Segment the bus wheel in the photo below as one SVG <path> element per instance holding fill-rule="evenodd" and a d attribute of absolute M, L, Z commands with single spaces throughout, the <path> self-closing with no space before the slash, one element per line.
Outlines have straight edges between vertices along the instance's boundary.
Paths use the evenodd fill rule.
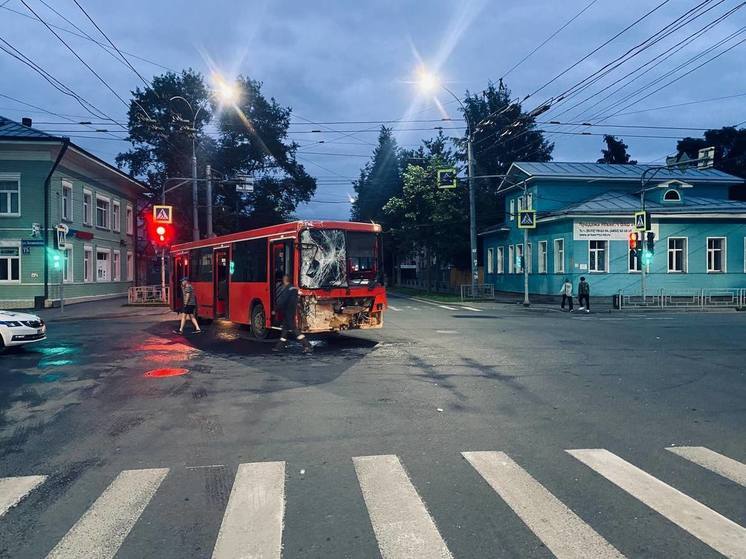
<path fill-rule="evenodd" d="M 268 338 L 269 330 L 266 326 L 266 316 L 263 304 L 259 303 L 253 307 L 251 315 L 251 332 L 254 337 L 258 339 L 263 339 Z"/>

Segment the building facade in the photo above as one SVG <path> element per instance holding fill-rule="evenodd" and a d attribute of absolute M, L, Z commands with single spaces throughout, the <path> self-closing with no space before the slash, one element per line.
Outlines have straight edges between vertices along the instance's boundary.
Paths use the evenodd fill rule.
<path fill-rule="evenodd" d="M 501 188 L 505 193 L 505 221 L 482 232 L 486 282 L 494 284 L 497 291 L 520 292 L 524 290 L 523 265 L 529 269 L 529 293 L 557 295 L 566 277 L 576 286 L 581 276 L 588 278 L 593 296 L 612 296 L 620 292 L 633 295 L 641 294 L 641 262 L 629 249 L 629 234 L 634 231 L 634 214 L 641 210 L 641 176 L 648 166 L 583 163 L 517 163 L 512 165 Z M 650 212 L 653 232 L 655 236 L 652 259 L 646 267 L 646 291 L 652 293 L 659 289 L 684 294 L 693 289 L 710 288 L 746 288 L 746 203 L 728 199 L 729 187 L 743 183 L 743 179 L 712 169 L 651 169 L 646 174 L 644 201 L 646 210 Z M 519 211 L 523 209 L 536 209 L 536 229 L 528 229 L 528 244 L 524 240 L 524 231 L 518 228 Z"/>
<path fill-rule="evenodd" d="M 58 304 L 62 294 L 66 304 L 125 295 L 136 279 L 136 215 L 137 201 L 145 186 L 133 178 L 72 143 L 67 138 L 54 136 L 32 128 L 29 118 L 19 123 L 0 117 L 0 308 L 39 308 Z M 64 252 L 56 250 L 57 225 L 67 226 L 67 248 Z"/>

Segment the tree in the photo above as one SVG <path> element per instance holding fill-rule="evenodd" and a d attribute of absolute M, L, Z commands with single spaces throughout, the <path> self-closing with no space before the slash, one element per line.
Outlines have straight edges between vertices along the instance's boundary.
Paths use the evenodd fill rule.
<path fill-rule="evenodd" d="M 391 198 L 400 194 L 402 190 L 402 183 L 400 153 L 395 139 L 390 128 L 382 126 L 378 138 L 378 145 L 374 150 L 370 160 L 360 172 L 360 176 L 353 184 L 357 196 L 352 208 L 352 219 L 359 221 L 373 221 L 382 225 L 385 230 L 389 224 L 389 215 L 382 209 Z"/>
<path fill-rule="evenodd" d="M 267 99 L 261 94 L 262 83 L 246 77 L 239 77 L 236 84 L 241 98 L 235 107 L 228 107 L 219 114 L 219 137 L 215 159 L 217 167 L 224 175 L 232 176 L 238 173 L 252 175 L 257 181 L 253 194 L 239 194 L 232 185 L 218 184 L 216 190 L 218 209 L 215 229 L 218 234 L 279 223 L 290 218 L 297 205 L 310 200 L 316 189 L 316 182 L 296 159 L 297 144 L 288 140 L 291 109 L 280 105 L 274 98 Z"/>
<path fill-rule="evenodd" d="M 631 160 L 630 155 L 627 153 L 628 145 L 624 143 L 623 139 L 618 139 L 611 135 L 604 135 L 604 141 L 606 144 L 607 148 L 602 150 L 603 157 L 597 160 L 597 163 L 612 164 L 629 164 L 633 165 L 637 164 L 637 160 Z"/>
<path fill-rule="evenodd" d="M 699 149 L 710 147 L 715 147 L 715 160 L 714 167 L 724 172 L 746 179 L 746 129 L 737 129 L 733 127 L 724 127 L 720 129 L 712 129 L 705 131 L 703 138 L 686 137 L 677 142 L 677 151 L 679 155 L 685 154 L 691 159 L 697 159 Z M 746 200 L 746 183 L 731 188 L 730 197 L 739 200 Z"/>

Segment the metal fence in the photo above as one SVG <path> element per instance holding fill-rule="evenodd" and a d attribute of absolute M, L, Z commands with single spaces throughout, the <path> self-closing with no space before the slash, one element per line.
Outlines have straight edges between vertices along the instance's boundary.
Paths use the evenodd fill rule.
<path fill-rule="evenodd" d="M 460 295 L 461 301 L 465 301 L 467 299 L 488 299 L 493 300 L 495 297 L 494 284 L 480 284 L 473 286 L 470 284 L 460 284 Z"/>
<path fill-rule="evenodd" d="M 131 305 L 144 305 L 165 304 L 169 304 L 170 286 L 161 287 L 159 284 L 153 286 L 144 286 L 130 287 L 128 291 L 128 303 Z"/>
<path fill-rule="evenodd" d="M 721 308 L 746 308 L 746 288 L 721 288 L 679 289 L 672 291 L 662 288 L 644 298 L 639 295 L 625 294 L 621 289 L 618 293 L 617 308 L 685 308 L 692 309 Z"/>

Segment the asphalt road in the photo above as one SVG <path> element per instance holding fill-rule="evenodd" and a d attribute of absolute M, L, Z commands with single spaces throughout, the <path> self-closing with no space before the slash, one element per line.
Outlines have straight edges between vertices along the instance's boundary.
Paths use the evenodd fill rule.
<path fill-rule="evenodd" d="M 52 322 L 48 341 L 0 356 L 0 558 L 72 557 L 165 558 L 275 556 L 280 547 L 285 558 L 387 557 L 529 558 L 572 557 L 697 558 L 746 557 L 746 313 L 703 314 L 579 315 L 501 305 L 437 305 L 393 297 L 384 329 L 318 340 L 314 355 L 302 356 L 298 346 L 279 356 L 230 323 L 214 323 L 200 336 L 173 335 L 173 314 Z M 185 375 L 153 378 L 145 373 L 163 367 L 188 369 Z"/>

